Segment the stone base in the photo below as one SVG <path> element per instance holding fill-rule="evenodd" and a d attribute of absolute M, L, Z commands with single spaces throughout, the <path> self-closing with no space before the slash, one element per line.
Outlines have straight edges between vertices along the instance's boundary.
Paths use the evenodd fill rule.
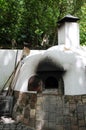
<path fill-rule="evenodd" d="M 14 94 L 15 100 L 15 104 L 13 110 L 13 114 L 12 114 L 14 119 L 16 120 L 24 123 L 31 126 L 31 123 L 34 128 L 34 124 L 31 122 L 35 122 L 35 114 L 36 106 L 37 98 L 37 94 L 33 93 L 34 94 L 30 93 L 23 93 L 15 91 Z"/>
<path fill-rule="evenodd" d="M 13 113 L 13 117 L 18 121 L 20 121 L 32 127 L 36 128 L 36 130 L 56 130 L 85 130 L 86 128 L 86 95 L 78 96 L 66 96 L 50 94 L 40 94 L 24 93 L 14 92 L 15 100 L 16 101 L 14 106 Z"/>

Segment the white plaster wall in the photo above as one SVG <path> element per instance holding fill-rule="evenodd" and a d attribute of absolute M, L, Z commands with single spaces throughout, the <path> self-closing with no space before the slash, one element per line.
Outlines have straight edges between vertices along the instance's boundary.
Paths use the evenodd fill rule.
<path fill-rule="evenodd" d="M 10 82 L 8 82 L 7 81 L 13 72 L 15 68 L 15 64 L 16 56 L 17 54 L 17 60 L 16 64 L 19 62 L 17 61 L 21 61 L 20 60 L 22 53 L 23 50 L 9 50 L 5 49 L 4 51 L 4 49 L 0 49 L 0 91 L 4 86 L 5 85 L 6 87 L 7 88 L 9 86 Z M 31 50 L 30 55 L 32 55 L 36 54 L 40 52 L 39 50 Z M 5 84 L 6 82 L 7 82 L 6 86 Z M 11 81 L 10 79 L 9 81 Z"/>
<path fill-rule="evenodd" d="M 65 94 L 68 95 L 73 95 L 86 94 L 86 76 L 84 63 L 83 65 L 80 60 L 81 59 L 76 59 L 76 60 L 75 64 L 73 61 L 73 65 L 72 63 L 70 70 L 68 70 L 66 74 L 65 74 L 63 78 L 64 78 L 65 90 Z M 80 65 L 82 64 L 82 66 Z"/>
<path fill-rule="evenodd" d="M 16 52 L 18 51 L 14 50 L 0 50 L 0 89 L 3 87 L 6 82 L 13 71 L 15 66 L 15 64 Z"/>
<path fill-rule="evenodd" d="M 46 57 L 50 57 L 54 63 L 58 66 L 61 66 L 66 71 L 63 77 L 64 83 L 65 96 L 66 95 L 77 95 L 86 94 L 86 72 L 85 68 L 86 64 L 86 49 L 81 48 L 73 50 L 65 50 L 65 49 L 64 45 L 55 46 L 48 49 L 49 50 L 41 51 L 31 51 L 30 55 L 28 56 L 21 62 L 22 64 L 20 71 L 18 73 L 18 78 L 14 77 L 14 79 L 16 82 L 15 86 L 15 90 L 19 91 L 26 92 L 27 90 L 28 79 L 33 75 L 36 74 L 36 68 L 38 64 L 42 59 L 43 61 Z M 0 87 L 2 87 L 12 71 L 13 71 L 14 67 L 15 60 L 16 50 L 8 51 L 10 50 L 6 50 L 4 51 L 0 51 L 0 62 L 1 60 L 2 64 L 0 64 L 0 69 L 1 67 L 0 74 Z"/>
<path fill-rule="evenodd" d="M 41 52 L 37 54 L 30 56 L 27 57 L 23 62 L 24 62 L 21 69 L 18 80 L 16 84 L 15 90 L 22 91 L 27 91 L 27 87 L 28 81 L 29 78 L 36 73 L 35 69 L 40 61 L 44 59 L 45 57 L 49 57 L 53 60 L 51 61 L 54 62 L 58 65 L 63 67 L 64 68 L 66 72 L 64 76 L 63 75 L 65 95 L 75 95 L 86 94 L 86 90 L 85 77 L 86 79 L 85 74 L 86 76 L 85 71 L 85 65 L 86 65 L 84 61 L 85 59 L 86 61 L 86 57 L 83 58 L 83 56 L 77 53 L 78 52 L 80 52 L 76 50 L 76 52 L 76 53 L 71 50 L 67 51 L 64 50 L 64 47 L 58 46 L 54 46 L 56 47 L 53 47 L 49 49 L 42 53 Z M 84 54 L 86 55 L 85 51 Z"/>
<path fill-rule="evenodd" d="M 63 65 L 63 67 L 66 71 L 65 75 L 63 76 L 64 82 L 64 87 L 65 85 L 64 91 L 65 89 L 65 95 L 75 95 L 86 94 L 86 72 L 85 68 L 86 64 L 86 50 L 80 49 L 81 48 L 77 49 L 69 50 L 65 51 L 64 49 L 59 46 L 58 47 L 57 55 L 56 56 L 58 61 L 58 58 L 61 65 Z M 56 48 L 52 48 L 50 49 L 54 49 L 54 53 L 55 53 L 57 52 L 55 52 Z M 59 58 L 58 57 L 59 54 Z"/>
<path fill-rule="evenodd" d="M 66 24 L 63 24 L 60 28 L 59 26 L 58 33 L 58 45 L 60 45 L 65 44 L 65 26 L 64 25 Z"/>
<path fill-rule="evenodd" d="M 79 24 L 74 22 L 65 22 L 65 41 L 66 47 L 70 48 L 71 47 L 75 48 L 78 47 L 79 47 L 79 40 L 80 42 L 79 37 Z"/>
<path fill-rule="evenodd" d="M 58 28 L 58 45 L 60 45 L 64 44 L 67 49 L 68 47 L 68 49 L 72 47 L 72 48 L 76 48 L 79 47 L 79 43 L 80 45 L 79 40 L 80 42 L 79 37 L 79 24 L 75 22 L 65 22 L 62 26 Z"/>

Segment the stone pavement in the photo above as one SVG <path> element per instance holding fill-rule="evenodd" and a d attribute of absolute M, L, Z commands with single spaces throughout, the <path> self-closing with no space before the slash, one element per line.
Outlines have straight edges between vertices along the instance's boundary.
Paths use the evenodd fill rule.
<path fill-rule="evenodd" d="M 35 130 L 32 128 L 27 126 L 22 123 L 18 122 L 19 123 L 14 122 L 16 123 L 8 123 L 8 124 L 0 122 L 0 130 Z"/>

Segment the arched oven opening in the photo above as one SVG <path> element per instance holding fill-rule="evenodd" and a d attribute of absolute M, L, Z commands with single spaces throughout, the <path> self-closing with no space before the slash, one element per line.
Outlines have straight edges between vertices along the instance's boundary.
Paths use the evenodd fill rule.
<path fill-rule="evenodd" d="M 59 64 L 57 66 L 56 63 L 54 63 L 51 59 L 47 58 L 45 60 L 41 61 L 38 65 L 36 70 L 36 74 L 39 76 L 43 83 L 43 90 L 49 92 L 50 91 L 57 92 L 59 94 L 63 95 L 64 93 L 64 86 L 63 75 L 65 71 L 64 70 Z"/>
<path fill-rule="evenodd" d="M 32 76 L 31 76 L 28 82 L 28 90 L 31 91 L 37 91 L 37 93 L 43 92 L 42 91 L 42 87 L 43 83 L 41 79 L 38 75 L 34 75 Z"/>
<path fill-rule="evenodd" d="M 57 88 L 58 88 L 58 81 L 55 77 L 51 76 L 50 75 L 47 79 L 46 77 L 45 84 L 45 89 L 49 89 L 48 88 L 50 89 L 54 88 L 52 89 Z"/>

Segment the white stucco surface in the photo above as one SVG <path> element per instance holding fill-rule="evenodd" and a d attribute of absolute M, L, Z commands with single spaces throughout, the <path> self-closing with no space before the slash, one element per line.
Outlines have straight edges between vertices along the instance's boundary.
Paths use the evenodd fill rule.
<path fill-rule="evenodd" d="M 77 95 L 86 94 L 86 58 L 86 50 L 84 46 L 82 49 L 82 47 L 75 49 L 66 49 L 64 45 L 60 45 L 58 46 L 54 46 L 44 51 L 38 51 L 32 50 L 29 55 L 25 58 L 23 60 L 20 65 L 19 71 L 17 76 L 15 76 L 14 81 L 16 81 L 15 86 L 15 90 L 25 92 L 27 91 L 27 87 L 29 78 L 33 75 L 36 74 L 36 69 L 39 63 L 47 57 L 49 57 L 52 61 L 54 63 L 58 66 L 62 67 L 65 71 L 65 73 L 63 76 L 64 85 L 65 95 Z M 15 61 L 14 58 L 16 54 L 16 51 L 12 50 L 11 51 L 5 50 L 4 50 L 2 54 L 2 50 L 0 50 L 0 63 L 3 63 L 1 64 L 0 65 L 0 87 L 2 87 L 6 81 L 10 74 L 13 70 Z M 3 76 L 1 75 L 4 74 Z"/>
<path fill-rule="evenodd" d="M 5 49 L 7 50 L 3 49 L 0 49 L 0 91 L 4 86 L 5 85 L 6 87 L 8 87 L 10 83 L 11 82 L 8 82 L 7 81 L 11 75 L 13 72 L 15 68 L 15 64 L 19 63 L 18 62 L 18 60 L 19 62 L 22 54 L 22 51 L 24 50 L 9 50 Z M 33 54 L 36 53 L 34 54 L 39 53 L 39 50 L 33 50 L 35 51 L 31 50 L 31 55 L 35 55 Z M 7 82 L 7 84 L 6 85 L 4 84 Z M 17 60 L 16 62 L 16 58 L 17 56 Z M 12 80 L 8 80 L 10 81 Z"/>
<path fill-rule="evenodd" d="M 80 43 L 79 36 L 79 24 L 75 22 L 65 22 L 64 24 L 59 27 L 58 32 L 58 43 L 59 45 L 66 44 L 64 45 L 68 48 L 72 47 L 73 48 L 79 47 Z"/>
<path fill-rule="evenodd" d="M 8 78 L 11 74 L 12 73 L 15 66 L 15 64 L 16 52 L 18 51 L 14 50 L 0 50 L 0 88 L 2 88 L 7 80 Z"/>

